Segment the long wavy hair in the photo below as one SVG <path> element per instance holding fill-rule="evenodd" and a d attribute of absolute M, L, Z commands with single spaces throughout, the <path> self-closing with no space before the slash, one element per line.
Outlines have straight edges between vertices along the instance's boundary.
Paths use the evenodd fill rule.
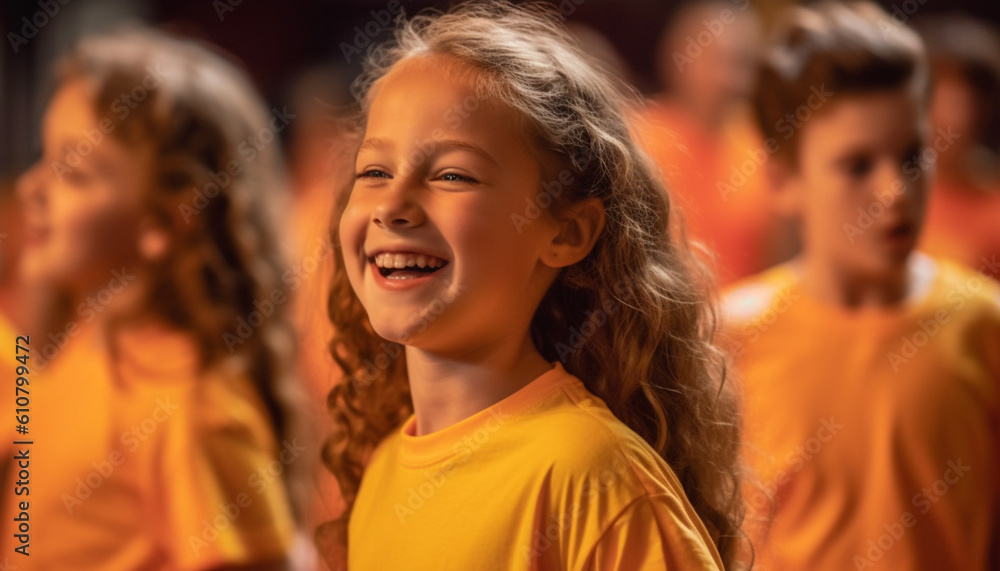
<path fill-rule="evenodd" d="M 740 566 L 744 507 L 740 492 L 739 435 L 736 398 L 726 381 L 724 356 L 713 342 L 716 326 L 711 273 L 697 261 L 684 240 L 671 240 L 675 222 L 663 183 L 630 136 L 625 109 L 637 96 L 591 65 L 550 5 L 490 1 L 465 3 L 444 14 L 424 12 L 398 26 L 394 41 L 372 50 L 354 90 L 361 106 L 362 127 L 373 86 L 398 62 L 424 54 L 448 54 L 477 71 L 476 87 L 482 96 L 505 103 L 531 120 L 541 165 L 554 174 L 568 168 L 576 181 L 549 209 L 555 217 L 583 197 L 599 197 L 606 211 L 606 224 L 591 253 L 579 263 L 563 269 L 542 300 L 529 327 L 533 341 L 547 361 L 559 360 L 672 467 L 729 569 Z M 346 527 L 367 461 L 373 448 L 413 412 L 404 356 L 373 331 L 365 310 L 349 284 L 341 250 L 336 250 L 336 272 L 327 307 L 336 332 L 329 348 L 347 379 L 332 390 L 327 401 L 336 429 L 324 448 L 323 461 L 338 479 L 347 508 L 340 518 L 320 528 L 317 538 L 322 549 L 330 540 L 346 546 Z M 581 346 L 560 355 L 561 341 L 607 303 L 617 307 L 614 326 L 596 328 Z M 338 242 L 338 223 L 335 219 L 332 236 Z M 342 208 L 349 194 L 339 197 Z"/>
<path fill-rule="evenodd" d="M 105 133 L 132 148 L 152 148 L 153 161 L 143 194 L 145 210 L 169 236 L 169 246 L 163 258 L 144 262 L 151 286 L 138 306 L 191 337 L 198 349 L 200 369 L 207 370 L 232 356 L 239 358 L 266 406 L 278 443 L 299 432 L 294 411 L 300 399 L 293 371 L 294 338 L 284 304 L 274 304 L 273 310 L 245 340 L 236 332 L 241 319 L 247 320 L 258 304 L 276 298 L 275 293 L 290 294 L 280 278 L 287 267 L 279 216 L 285 188 L 284 168 L 278 143 L 248 145 L 268 128 L 269 112 L 250 81 L 228 58 L 199 42 L 178 39 L 152 29 L 130 27 L 81 41 L 57 69 L 56 85 L 82 79 L 91 90 L 93 107 Z M 292 465 L 283 478 L 295 514 L 300 516 L 302 487 L 293 475 L 303 473 Z M 108 331 L 112 349 L 114 345 L 116 322 Z M 132 93 L 131 104 L 123 103 L 122 95 Z"/>

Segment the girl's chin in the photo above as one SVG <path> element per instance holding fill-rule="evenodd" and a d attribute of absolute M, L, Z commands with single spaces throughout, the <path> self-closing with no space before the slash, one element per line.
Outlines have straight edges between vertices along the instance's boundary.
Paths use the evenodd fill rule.
<path fill-rule="evenodd" d="M 418 325 L 414 324 L 407 326 L 397 323 L 381 323 L 377 325 L 373 323 L 373 328 L 376 334 L 388 342 L 406 345 L 411 345 L 418 341 L 420 334 L 417 330 L 419 329 Z"/>

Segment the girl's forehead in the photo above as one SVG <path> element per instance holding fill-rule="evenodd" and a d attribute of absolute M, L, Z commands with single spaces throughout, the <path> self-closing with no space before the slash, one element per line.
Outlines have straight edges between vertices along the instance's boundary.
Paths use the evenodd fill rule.
<path fill-rule="evenodd" d="M 450 82 L 454 85 L 461 85 L 482 99 L 486 94 L 483 88 L 488 80 L 487 73 L 470 63 L 450 54 L 434 52 L 423 52 L 405 57 L 393 65 L 377 83 L 376 86 L 403 77 L 411 79 L 416 78 L 434 77 L 436 81 L 445 80 Z"/>
<path fill-rule="evenodd" d="M 505 138 L 533 154 L 537 151 L 536 139 L 537 129 L 532 121 L 511 102 L 507 102 L 498 94 L 503 89 L 490 89 L 489 82 L 494 81 L 487 72 L 450 54 L 426 52 L 406 57 L 395 64 L 374 84 L 368 98 L 366 127 L 369 135 L 380 139 L 397 134 L 404 125 L 420 124 L 426 130 L 432 131 L 436 128 L 453 134 L 492 138 Z"/>
<path fill-rule="evenodd" d="M 390 68 L 389 73 L 397 72 L 402 69 L 423 70 L 432 69 L 449 73 L 456 73 L 470 70 L 471 65 L 465 61 L 449 53 L 432 51 L 422 51 L 404 57 L 398 61 Z"/>

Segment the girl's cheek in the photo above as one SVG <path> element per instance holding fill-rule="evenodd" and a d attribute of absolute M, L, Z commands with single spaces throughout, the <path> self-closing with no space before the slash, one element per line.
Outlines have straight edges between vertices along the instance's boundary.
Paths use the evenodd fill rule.
<path fill-rule="evenodd" d="M 359 231 L 363 228 L 364 220 L 363 213 L 359 207 L 353 203 L 349 203 L 341 218 L 339 230 L 339 238 L 342 244 L 349 246 L 350 252 L 353 253 L 358 245 L 356 242 Z M 349 253 L 345 251 L 345 254 Z"/>
<path fill-rule="evenodd" d="M 72 217 L 68 226 L 70 230 L 68 237 L 79 241 L 83 254 L 89 263 L 101 266 L 134 263 L 138 257 L 138 225 L 143 213 L 137 208 L 128 208 L 111 197 L 104 197 L 99 201 L 80 205 Z"/>

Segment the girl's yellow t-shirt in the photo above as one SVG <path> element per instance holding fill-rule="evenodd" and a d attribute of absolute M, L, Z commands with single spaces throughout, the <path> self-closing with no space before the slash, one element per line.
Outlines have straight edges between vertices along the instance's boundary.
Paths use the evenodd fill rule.
<path fill-rule="evenodd" d="M 920 275 L 929 276 L 927 289 L 897 308 L 849 311 L 819 303 L 801 289 L 795 267 L 785 264 L 737 285 L 727 296 L 728 332 L 738 373 L 745 386 L 744 457 L 760 479 L 760 487 L 746 491 L 759 570 L 899 570 L 988 569 L 999 565 L 997 545 L 1000 530 L 1000 288 L 995 281 L 950 262 L 922 258 Z"/>
<path fill-rule="evenodd" d="M 645 441 L 618 420 L 601 400 L 587 391 L 582 382 L 556 363 L 552 369 L 506 399 L 454 425 L 428 435 L 414 436 L 414 416 L 378 446 L 364 475 L 349 524 L 349 569 L 354 570 L 469 570 L 486 571 L 723 569 L 717 550 L 670 467 Z"/>
<path fill-rule="evenodd" d="M 205 374 L 198 371 L 194 346 L 188 336 L 154 325 L 120 335 L 113 362 L 95 325 L 82 324 L 48 365 L 31 373 L 30 447 L 14 446 L 14 454 L 29 453 L 29 493 L 16 499 L 29 502 L 30 526 L 27 557 L 13 551 L 24 544 L 10 532 L 10 522 L 22 512 L 11 491 L 18 472 L 17 461 L 7 471 L 2 503 L 5 533 L 0 538 L 3 558 L 20 569 L 187 570 L 279 560 L 290 550 L 295 528 L 281 475 L 303 452 L 300 442 L 277 443 L 260 396 L 235 362 L 221 363 Z M 32 365 L 40 364 L 37 358 L 46 340 L 32 338 Z"/>

